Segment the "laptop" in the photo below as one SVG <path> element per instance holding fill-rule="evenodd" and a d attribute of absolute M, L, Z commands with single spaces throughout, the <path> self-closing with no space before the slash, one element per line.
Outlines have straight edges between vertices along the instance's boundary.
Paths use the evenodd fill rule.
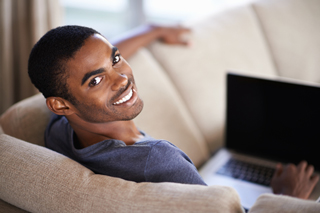
<path fill-rule="evenodd" d="M 269 78 L 253 76 L 229 72 L 226 75 L 226 116 L 225 139 L 225 146 L 216 152 L 213 157 L 198 171 L 208 185 L 223 185 L 230 186 L 236 189 L 240 197 L 241 203 L 245 209 L 249 209 L 260 195 L 264 193 L 272 193 L 270 183 L 277 162 L 298 164 L 300 161 L 305 160 L 310 164 L 314 165 L 317 174 L 320 170 L 319 151 L 318 146 L 320 142 L 320 85 L 282 78 Z M 309 198 L 316 201 L 320 194 L 320 184 L 318 184 Z"/>

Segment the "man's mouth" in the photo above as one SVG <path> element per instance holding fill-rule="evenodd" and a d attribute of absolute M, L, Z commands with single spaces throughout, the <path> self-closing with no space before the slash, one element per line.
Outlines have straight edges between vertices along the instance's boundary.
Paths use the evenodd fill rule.
<path fill-rule="evenodd" d="M 131 87 L 129 94 L 124 97 L 116 102 L 114 103 L 113 104 L 113 105 L 117 105 L 123 103 L 124 103 L 130 100 L 133 94 L 132 88 Z"/>

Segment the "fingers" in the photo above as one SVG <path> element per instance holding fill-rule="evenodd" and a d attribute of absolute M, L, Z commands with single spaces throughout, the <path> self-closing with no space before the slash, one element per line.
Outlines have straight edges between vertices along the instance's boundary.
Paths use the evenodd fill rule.
<path fill-rule="evenodd" d="M 191 45 L 191 43 L 187 41 L 179 41 L 179 43 L 180 45 L 189 46 Z"/>
<path fill-rule="evenodd" d="M 286 167 L 284 169 L 286 172 L 291 173 L 291 174 L 296 172 L 297 167 L 293 164 L 289 163 L 291 164 L 286 165 Z"/>
<path fill-rule="evenodd" d="M 176 27 L 167 27 L 164 26 L 160 27 L 161 29 L 164 33 L 165 34 L 176 34 L 178 35 L 186 33 L 190 33 L 191 31 L 191 29 L 178 26 Z"/>
<path fill-rule="evenodd" d="M 306 161 L 302 161 L 297 165 L 298 171 L 302 171 L 306 170 L 306 168 L 308 165 Z"/>
<path fill-rule="evenodd" d="M 311 176 L 314 172 L 314 166 L 312 165 L 307 165 L 309 164 L 305 161 L 301 161 L 298 165 L 297 168 L 300 173 L 305 172 L 306 175 L 310 177 L 311 177 Z"/>
<path fill-rule="evenodd" d="M 314 170 L 314 166 L 312 165 L 308 165 L 306 169 L 306 171 L 307 175 L 311 176 L 313 174 Z"/>
<path fill-rule="evenodd" d="M 191 31 L 191 29 L 187 28 L 180 27 L 180 28 L 177 29 L 181 32 L 179 33 L 190 33 Z"/>
<path fill-rule="evenodd" d="M 182 32 L 191 32 L 191 29 L 187 27 L 183 26 L 179 24 L 179 25 L 168 27 L 168 28 L 172 29 L 176 29 L 181 31 Z"/>
<path fill-rule="evenodd" d="M 320 179 L 319 175 L 314 175 L 314 168 L 312 165 L 308 165 L 307 161 L 302 161 L 296 166 L 293 164 L 289 164 L 284 167 L 281 163 L 277 164 L 275 172 L 273 177 L 271 181 L 271 186 L 274 193 L 279 193 L 294 196 L 300 198 L 307 199 L 319 180 Z"/>
<path fill-rule="evenodd" d="M 273 177 L 278 177 L 282 174 L 283 170 L 283 165 L 280 163 L 279 162 L 276 166 L 276 169 L 274 174 Z"/>

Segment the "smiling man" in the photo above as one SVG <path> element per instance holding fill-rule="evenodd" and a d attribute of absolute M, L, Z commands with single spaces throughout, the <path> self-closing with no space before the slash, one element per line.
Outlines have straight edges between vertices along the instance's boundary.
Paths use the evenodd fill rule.
<path fill-rule="evenodd" d="M 143 102 L 138 95 L 138 91 L 131 68 L 120 54 L 119 50 L 110 43 L 98 32 L 90 28 L 78 26 L 64 26 L 51 30 L 40 39 L 31 51 L 28 68 L 29 75 L 33 83 L 45 97 L 48 108 L 54 113 L 45 132 L 45 138 L 46 146 L 71 158 L 97 173 L 139 182 L 171 182 L 206 185 L 203 181 L 189 157 L 174 145 L 167 141 L 154 139 L 136 127 L 132 119 L 140 113 L 143 107 Z M 314 168 L 303 161 L 297 167 L 291 164 L 285 167 L 279 165 L 272 181 L 273 192 L 304 198 L 308 198 L 319 177 L 313 175 Z M 124 39 L 118 45 L 127 57 L 140 47 L 149 43 L 156 38 L 172 44 L 181 43 L 177 38 L 186 30 L 178 28 L 156 28 L 152 27 L 143 33 Z"/>
<path fill-rule="evenodd" d="M 179 149 L 167 141 L 154 139 L 138 129 L 132 120 L 140 113 L 143 107 L 143 102 L 139 97 L 132 70 L 117 48 L 112 45 L 96 31 L 89 28 L 77 26 L 64 26 L 52 30 L 43 36 L 34 47 L 30 54 L 28 71 L 33 84 L 45 95 L 48 108 L 54 113 L 46 130 L 45 136 L 46 146 L 71 158 L 97 173 L 121 178 L 138 182 L 173 182 L 197 184 L 205 184 L 190 159 Z M 152 30 L 133 38 L 132 44 L 137 46 L 139 40 L 144 42 L 153 40 L 164 34 L 159 31 Z M 129 39 L 125 39 L 120 45 L 125 44 Z M 172 32 L 166 35 L 170 34 L 172 42 Z"/>

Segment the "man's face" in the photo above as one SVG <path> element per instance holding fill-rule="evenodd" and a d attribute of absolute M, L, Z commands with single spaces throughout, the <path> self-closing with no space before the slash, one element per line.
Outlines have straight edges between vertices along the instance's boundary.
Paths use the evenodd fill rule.
<path fill-rule="evenodd" d="M 130 120 L 137 116 L 141 111 L 143 107 L 143 103 L 138 94 L 131 68 L 125 60 L 120 55 L 119 51 L 108 42 L 105 38 L 98 34 L 94 34 L 87 39 L 81 49 L 76 53 L 74 57 L 67 62 L 67 69 L 69 73 L 67 81 L 68 88 L 72 95 L 76 98 L 78 103 L 75 106 L 77 116 L 88 122 L 100 123 L 123 120 Z"/>

